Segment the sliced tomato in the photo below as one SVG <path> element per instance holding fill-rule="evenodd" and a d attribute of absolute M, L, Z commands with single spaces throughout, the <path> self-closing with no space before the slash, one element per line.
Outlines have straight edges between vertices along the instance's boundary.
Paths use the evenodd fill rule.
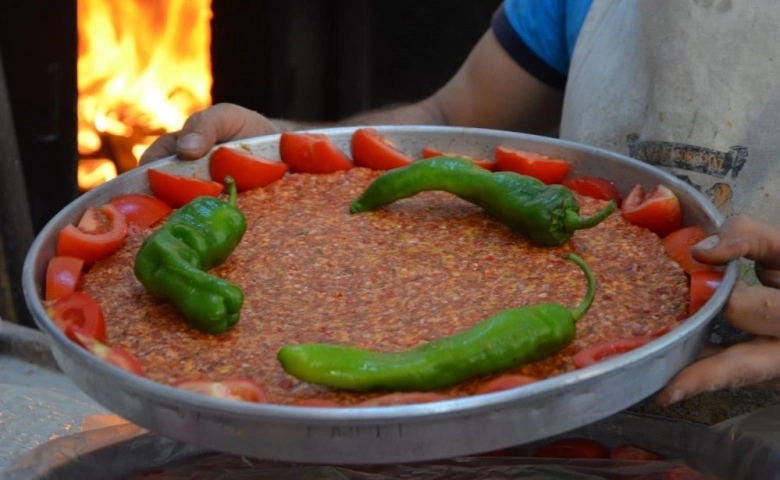
<path fill-rule="evenodd" d="M 316 398 L 307 398 L 305 399 L 296 399 L 292 404 L 296 406 L 314 407 L 318 407 L 327 408 L 332 407 L 334 408 L 341 407 L 341 404 L 332 400 Z"/>
<path fill-rule="evenodd" d="M 70 339 L 77 343 L 91 353 L 102 360 L 123 370 L 140 376 L 144 376 L 143 370 L 135 357 L 125 350 L 118 347 L 111 347 L 96 338 L 84 329 L 76 325 L 72 325 L 67 328 L 66 333 Z"/>
<path fill-rule="evenodd" d="M 47 264 L 45 295 L 45 300 L 53 300 L 78 290 L 83 280 L 84 274 L 84 259 L 76 257 L 66 256 L 53 256 Z"/>
<path fill-rule="evenodd" d="M 233 178 L 238 191 L 242 191 L 265 187 L 271 183 L 283 177 L 289 169 L 288 165 L 283 162 L 260 157 L 249 152 L 223 146 L 214 151 L 209 160 L 209 171 L 212 179 L 223 184 L 225 177 L 229 176 Z"/>
<path fill-rule="evenodd" d="M 475 393 L 482 394 L 495 392 L 512 389 L 538 381 L 537 378 L 531 376 L 516 374 L 504 374 L 493 379 L 487 382 L 477 389 Z"/>
<path fill-rule="evenodd" d="M 423 158 L 430 158 L 442 156 L 451 157 L 463 158 L 471 161 L 478 166 L 490 171 L 494 171 L 496 167 L 496 162 L 492 160 L 482 158 L 478 158 L 473 156 L 460 154 L 459 153 L 445 152 L 426 147 L 422 149 L 422 154 Z"/>
<path fill-rule="evenodd" d="M 187 204 L 199 196 L 219 196 L 222 192 L 224 188 L 221 183 L 209 180 L 175 174 L 156 169 L 150 168 L 147 172 L 150 187 L 154 196 L 162 200 L 175 209 Z"/>
<path fill-rule="evenodd" d="M 512 171 L 524 175 L 536 178 L 547 184 L 558 184 L 564 179 L 570 168 L 571 164 L 566 160 L 550 158 L 535 152 L 514 149 L 502 146 L 497 146 L 494 151 L 495 159 L 495 171 Z"/>
<path fill-rule="evenodd" d="M 658 337 L 654 335 L 652 336 L 646 336 L 620 339 L 607 341 L 594 344 L 584 348 L 577 352 L 573 358 L 573 362 L 576 368 L 584 368 L 609 358 L 631 351 L 644 345 Z"/>
<path fill-rule="evenodd" d="M 115 252 L 126 238 L 128 227 L 124 215 L 112 205 L 108 204 L 97 207 L 87 207 L 77 226 L 68 225 L 60 231 L 57 246 L 57 256 L 69 256 L 83 258 L 87 267 Z"/>
<path fill-rule="evenodd" d="M 723 277 L 723 273 L 718 271 L 698 271 L 690 274 L 690 300 L 688 312 L 691 316 L 698 311 L 713 295 L 716 290 L 720 287 Z"/>
<path fill-rule="evenodd" d="M 194 392 L 218 398 L 235 400 L 258 403 L 264 403 L 268 401 L 268 397 L 263 387 L 253 380 L 242 378 L 233 378 L 228 380 L 214 382 L 205 380 L 195 379 L 187 380 L 176 383 L 175 387 Z"/>
<path fill-rule="evenodd" d="M 679 265 L 685 272 L 690 273 L 698 271 L 716 271 L 718 267 L 702 263 L 694 259 L 691 253 L 691 248 L 698 243 L 708 237 L 706 230 L 700 226 L 691 226 L 689 227 L 684 227 L 671 233 L 664 237 L 662 242 L 667 255 Z"/>
<path fill-rule="evenodd" d="M 354 407 L 362 407 L 385 406 L 415 404 L 442 401 L 453 398 L 444 394 L 432 392 L 401 392 L 387 394 L 380 396 L 355 404 Z"/>
<path fill-rule="evenodd" d="M 352 158 L 355 165 L 378 170 L 388 170 L 405 166 L 410 164 L 415 160 L 405 153 L 390 140 L 377 132 L 375 128 L 360 128 L 355 131 L 351 140 L 351 148 Z"/>
<path fill-rule="evenodd" d="M 627 444 L 623 444 L 614 448 L 610 453 L 609 458 L 616 460 L 631 460 L 654 461 L 659 461 L 664 458 L 660 455 L 655 453 L 641 448 L 639 447 Z"/>
<path fill-rule="evenodd" d="M 75 291 L 47 303 L 45 307 L 47 315 L 63 332 L 67 333 L 69 327 L 77 326 L 83 333 L 100 341 L 105 341 L 106 335 L 106 328 L 102 311 L 98 303 L 88 294 L 81 292 Z"/>
<path fill-rule="evenodd" d="M 679 200 L 673 192 L 663 185 L 659 185 L 646 192 L 641 185 L 637 184 L 623 201 L 621 207 L 622 216 L 632 224 L 649 229 L 662 238 L 681 227 L 682 214 Z"/>
<path fill-rule="evenodd" d="M 172 209 L 167 203 L 154 196 L 143 194 L 124 194 L 112 198 L 109 203 L 119 210 L 126 218 L 130 231 L 138 231 L 150 227 L 171 213 Z"/>
<path fill-rule="evenodd" d="M 584 196 L 604 200 L 615 200 L 619 205 L 621 201 L 621 195 L 613 183 L 605 179 L 596 177 L 582 177 L 562 180 L 562 184 L 571 190 Z"/>
<path fill-rule="evenodd" d="M 282 161 L 289 165 L 291 172 L 321 174 L 350 169 L 354 166 L 350 158 L 333 143 L 326 134 L 312 133 L 286 132 L 281 134 L 279 147 Z"/>
<path fill-rule="evenodd" d="M 569 438 L 551 442 L 538 448 L 534 455 L 535 457 L 546 458 L 564 458 L 593 459 L 608 458 L 609 453 L 606 447 L 595 441 L 582 438 Z"/>

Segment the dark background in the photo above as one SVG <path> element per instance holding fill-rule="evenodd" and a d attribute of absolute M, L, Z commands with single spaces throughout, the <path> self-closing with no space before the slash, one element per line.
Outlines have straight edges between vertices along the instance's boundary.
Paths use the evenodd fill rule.
<path fill-rule="evenodd" d="M 364 109 L 417 100 L 430 94 L 452 76 L 488 26 L 499 0 L 372 0 L 213 0 L 212 38 L 213 102 L 234 102 L 271 116 L 304 120 L 335 120 Z M 76 142 L 77 56 L 76 0 L 0 0 L 0 57 L 3 66 L 0 78 L 0 235 L 0 318 L 32 325 L 19 288 L 23 258 L 32 239 L 53 215 L 78 196 L 76 169 L 78 155 Z"/>

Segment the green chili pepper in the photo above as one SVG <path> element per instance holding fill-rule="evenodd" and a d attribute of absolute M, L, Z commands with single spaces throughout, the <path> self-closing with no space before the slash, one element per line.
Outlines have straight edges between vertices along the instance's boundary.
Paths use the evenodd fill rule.
<path fill-rule="evenodd" d="M 546 358 L 567 346 L 576 336 L 575 322 L 584 315 L 594 300 L 596 287 L 593 273 L 581 258 L 572 253 L 563 256 L 578 265 L 584 272 L 589 285 L 582 304 L 571 310 L 559 304 L 552 303 L 504 310 L 467 330 L 449 337 L 440 338 L 408 351 L 385 353 L 350 347 L 328 344 L 308 344 L 285 346 L 278 353 L 277 357 L 285 371 L 303 381 L 331 387 L 359 391 L 386 389 L 396 391 L 424 391 L 449 387 L 472 377 L 494 373 Z"/>
<path fill-rule="evenodd" d="M 561 185 L 546 185 L 537 179 L 512 172 L 490 172 L 465 159 L 445 157 L 437 157 L 418 161 L 407 166 L 389 171 L 372 182 L 350 207 L 352 213 L 369 211 L 428 190 L 443 190 L 479 206 L 512 230 L 526 237 L 538 246 L 559 246 L 568 241 L 576 230 L 594 227 L 609 216 L 616 209 L 616 203 L 612 200 L 598 213 L 591 217 L 583 218 L 579 216 L 579 205 L 575 195 L 567 188 Z"/>
<path fill-rule="evenodd" d="M 136 256 L 134 268 L 135 276 L 151 294 L 177 306 L 187 321 L 197 329 L 209 333 L 222 333 L 238 322 L 243 301 L 243 293 L 237 286 L 206 271 L 223 263 L 237 246 L 246 231 L 247 225 L 244 215 L 236 206 L 236 187 L 232 178 L 227 177 L 226 181 L 230 190 L 229 201 L 207 196 L 198 197 L 171 214 L 165 224 L 146 238 Z"/>

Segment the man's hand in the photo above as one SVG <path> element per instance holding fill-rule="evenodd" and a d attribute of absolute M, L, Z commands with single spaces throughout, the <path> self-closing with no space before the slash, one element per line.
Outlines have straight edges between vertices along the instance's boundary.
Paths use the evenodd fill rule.
<path fill-rule="evenodd" d="M 666 405 L 710 391 L 744 387 L 777 388 L 780 384 L 780 308 L 780 227 L 741 216 L 735 216 L 727 219 L 718 231 L 719 243 L 710 247 L 696 246 L 692 255 L 699 261 L 720 266 L 734 259 L 744 257 L 755 261 L 755 271 L 761 285 L 750 286 L 742 281 L 738 281 L 723 310 L 723 316 L 730 324 L 755 336 L 753 340 L 716 350 L 708 350 L 698 361 L 681 371 L 656 397 L 657 404 Z"/>
<path fill-rule="evenodd" d="M 145 151 L 140 160 L 140 164 L 146 164 L 169 156 L 176 155 L 182 159 L 190 160 L 200 158 L 207 154 L 214 145 L 218 143 L 267 134 L 280 133 L 280 122 L 275 123 L 258 113 L 237 105 L 226 103 L 221 103 L 210 107 L 189 117 L 180 131 L 162 135 Z"/>

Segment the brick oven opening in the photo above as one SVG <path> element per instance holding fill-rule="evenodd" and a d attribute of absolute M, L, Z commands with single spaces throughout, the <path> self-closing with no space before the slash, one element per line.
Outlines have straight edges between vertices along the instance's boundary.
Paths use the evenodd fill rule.
<path fill-rule="evenodd" d="M 83 192 L 136 167 L 141 154 L 160 134 L 178 129 L 190 115 L 211 105 L 211 0 L 190 0 L 111 2 L 100 0 L 77 0 L 77 30 L 78 34 L 77 83 L 78 91 L 77 114 L 77 144 L 79 155 L 77 177 L 79 190 Z"/>

